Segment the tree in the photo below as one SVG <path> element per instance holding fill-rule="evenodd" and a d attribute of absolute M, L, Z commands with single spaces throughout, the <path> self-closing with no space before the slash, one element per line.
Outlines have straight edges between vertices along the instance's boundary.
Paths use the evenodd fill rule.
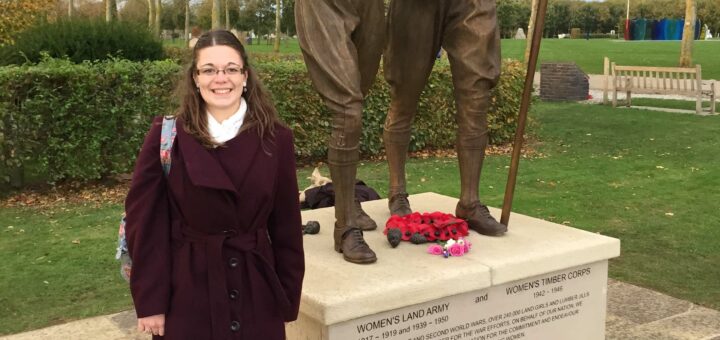
<path fill-rule="evenodd" d="M 148 28 L 151 32 L 155 32 L 154 24 L 155 20 L 154 16 L 155 6 L 155 0 L 147 0 L 148 4 Z"/>
<path fill-rule="evenodd" d="M 548 5 L 549 7 L 546 14 L 544 35 L 547 37 L 555 37 L 561 33 L 569 33 L 570 27 L 570 4 L 566 1 L 556 1 Z"/>
<path fill-rule="evenodd" d="M 105 17 L 107 22 L 110 22 L 117 19 L 117 7 L 116 0 L 105 0 Z"/>
<path fill-rule="evenodd" d="M 49 13 L 54 10 L 56 4 L 56 0 L 22 0 L 6 1 L 0 1 L 0 46 L 13 43 L 13 36 L 17 33 L 28 28 L 40 20 L 44 20 Z"/>
<path fill-rule="evenodd" d="M 679 67 L 692 67 L 692 47 L 694 38 L 696 14 L 695 0 L 686 0 L 685 19 L 681 47 L 681 54 L 679 62 Z"/>
<path fill-rule="evenodd" d="M 513 37 L 516 30 L 521 27 L 528 27 L 528 19 L 530 16 L 530 6 L 524 3 L 520 0 L 506 0 L 497 2 L 497 18 L 500 31 L 502 36 L 508 38 Z"/>
<path fill-rule="evenodd" d="M 282 14 L 281 23 L 281 31 L 285 32 L 286 36 L 292 36 L 296 34 L 294 11 L 294 6 L 295 0 L 283 0 Z"/>
<path fill-rule="evenodd" d="M 155 0 L 157 1 L 155 7 L 154 30 L 155 37 L 160 36 L 162 28 L 161 22 L 162 14 L 162 1 L 160 0 Z"/>
<path fill-rule="evenodd" d="M 189 0 L 183 0 L 185 6 L 184 31 L 184 39 L 186 42 L 189 41 L 190 27 L 190 9 Z"/>
<path fill-rule="evenodd" d="M 225 0 L 225 28 L 229 30 L 231 28 L 230 19 L 230 11 L 229 0 Z"/>
<path fill-rule="evenodd" d="M 281 2 L 280 0 L 276 0 L 275 13 L 275 39 L 274 43 L 273 52 L 278 53 L 279 53 L 280 45 L 280 38 L 281 32 L 280 28 L 281 16 Z"/>
<path fill-rule="evenodd" d="M 123 6 L 119 10 L 118 17 L 123 21 L 127 21 L 136 23 L 142 25 L 147 25 L 148 21 L 148 4 L 147 0 L 127 0 Z"/>
<path fill-rule="evenodd" d="M 220 0 L 212 0 L 212 10 L 211 15 L 212 23 L 211 27 L 213 30 L 221 28 L 220 14 L 221 4 Z"/>
<path fill-rule="evenodd" d="M 68 0 L 68 7 L 67 16 L 70 18 L 72 18 L 74 13 L 74 1 L 72 0 Z"/>
<path fill-rule="evenodd" d="M 585 34 L 589 34 L 595 31 L 596 23 L 597 25 L 596 19 L 598 15 L 598 11 L 594 3 L 583 3 L 577 10 L 570 23 L 575 27 L 581 28 Z"/>
<path fill-rule="evenodd" d="M 531 7 L 531 13 L 530 20 L 527 31 L 526 40 L 526 47 L 524 57 L 524 62 L 527 63 L 529 62 L 530 53 L 532 44 L 532 40 L 534 33 L 538 8 L 538 0 L 532 0 Z"/>

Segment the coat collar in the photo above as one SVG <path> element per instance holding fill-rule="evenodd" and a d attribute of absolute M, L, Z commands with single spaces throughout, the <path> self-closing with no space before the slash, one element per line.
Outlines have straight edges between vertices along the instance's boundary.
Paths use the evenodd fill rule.
<path fill-rule="evenodd" d="M 177 137 L 177 141 L 182 151 L 182 156 L 187 173 L 193 185 L 211 188 L 231 191 L 237 194 L 236 188 L 226 171 L 208 149 L 203 146 L 192 136 L 185 132 L 182 120 L 178 120 Z M 233 146 L 239 150 L 237 161 L 232 172 L 232 176 L 244 177 L 252 164 L 259 147 L 259 138 L 252 138 L 254 135 L 248 131 L 243 131 L 234 139 L 227 142 L 230 143 L 242 143 L 242 147 Z M 234 147 L 229 145 L 226 147 Z"/>

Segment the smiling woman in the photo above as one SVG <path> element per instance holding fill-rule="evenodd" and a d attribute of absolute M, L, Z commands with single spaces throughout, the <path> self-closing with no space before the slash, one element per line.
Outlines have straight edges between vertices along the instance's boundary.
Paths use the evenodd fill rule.
<path fill-rule="evenodd" d="M 238 52 L 231 47 L 218 45 L 203 49 L 199 52 L 197 64 L 198 68 L 194 77 L 196 86 L 206 104 L 208 114 L 220 124 L 234 114 L 244 115 L 243 111 L 238 112 L 241 106 L 242 94 L 246 85 L 247 75 L 243 69 L 243 63 Z"/>
<path fill-rule="evenodd" d="M 161 141 L 161 124 L 169 119 L 156 118 L 137 159 L 131 187 L 126 200 L 126 235 L 129 254 L 133 262 L 130 287 L 138 319 L 138 330 L 153 334 L 155 339 L 285 339 L 284 323 L 297 318 L 304 267 L 301 227 L 292 132 L 279 122 L 276 111 L 255 74 L 243 47 L 235 36 L 227 31 L 211 31 L 201 36 L 193 49 L 193 59 L 185 73 L 183 101 L 176 115 L 176 140 L 170 152 L 163 155 L 163 160 L 172 160 L 171 170 L 165 176 L 159 152 Z"/>

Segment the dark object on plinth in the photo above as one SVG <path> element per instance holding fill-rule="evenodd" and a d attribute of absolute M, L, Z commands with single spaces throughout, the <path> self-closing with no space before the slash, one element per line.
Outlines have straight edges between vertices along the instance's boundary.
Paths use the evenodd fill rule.
<path fill-rule="evenodd" d="M 569 62 L 554 62 L 550 63 L 541 63 L 540 99 L 550 101 L 580 101 L 588 99 L 589 89 L 589 78 L 575 63 Z"/>
<path fill-rule="evenodd" d="M 387 233 L 387 237 L 388 241 L 393 248 L 397 247 L 397 246 L 400 242 L 402 238 L 402 232 L 400 229 L 394 228 L 393 229 L 389 229 Z"/>
<path fill-rule="evenodd" d="M 315 221 L 309 221 L 304 225 L 303 226 L 303 234 L 318 234 L 320 230 L 320 226 L 319 222 Z"/>

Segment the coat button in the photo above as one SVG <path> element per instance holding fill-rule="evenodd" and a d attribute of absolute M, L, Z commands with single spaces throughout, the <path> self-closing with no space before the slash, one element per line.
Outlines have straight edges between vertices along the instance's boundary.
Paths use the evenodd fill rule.
<path fill-rule="evenodd" d="M 237 321 L 232 321 L 230 327 L 231 331 L 236 332 L 240 330 L 240 323 Z"/>
<path fill-rule="evenodd" d="M 238 266 L 239 262 L 240 261 L 236 258 L 231 258 L 229 261 L 229 266 L 232 268 L 234 268 Z"/>
<path fill-rule="evenodd" d="M 231 290 L 229 293 L 229 298 L 233 300 L 237 299 L 239 295 L 239 291 L 237 290 Z"/>

